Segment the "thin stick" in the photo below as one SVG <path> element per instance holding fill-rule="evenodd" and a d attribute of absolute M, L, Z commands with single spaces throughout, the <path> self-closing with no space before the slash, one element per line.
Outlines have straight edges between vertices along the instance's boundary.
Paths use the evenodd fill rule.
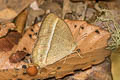
<path fill-rule="evenodd" d="M 85 17 L 87 10 L 88 5 L 86 1 L 84 7 L 85 8 L 82 14 L 82 20 L 85 20 Z"/>

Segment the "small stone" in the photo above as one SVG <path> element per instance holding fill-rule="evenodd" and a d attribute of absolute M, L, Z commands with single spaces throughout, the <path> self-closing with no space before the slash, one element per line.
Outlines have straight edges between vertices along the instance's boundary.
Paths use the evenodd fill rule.
<path fill-rule="evenodd" d="M 26 71 L 28 75 L 33 76 L 37 75 L 38 71 L 37 67 L 33 65 L 34 66 L 29 66 L 26 70 Z"/>

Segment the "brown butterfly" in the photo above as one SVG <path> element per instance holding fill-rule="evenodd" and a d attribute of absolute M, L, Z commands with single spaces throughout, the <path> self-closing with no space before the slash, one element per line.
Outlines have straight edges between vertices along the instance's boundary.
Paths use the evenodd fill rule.
<path fill-rule="evenodd" d="M 43 22 L 41 28 L 39 32 L 38 38 L 38 42 L 37 40 L 36 45 L 34 49 L 33 48 L 33 53 L 32 58 L 33 62 L 41 67 L 45 67 L 47 65 L 52 64 L 68 55 L 74 52 L 74 50 L 76 47 L 76 43 L 75 43 L 71 32 L 67 24 L 62 20 L 52 13 L 48 15 Z"/>

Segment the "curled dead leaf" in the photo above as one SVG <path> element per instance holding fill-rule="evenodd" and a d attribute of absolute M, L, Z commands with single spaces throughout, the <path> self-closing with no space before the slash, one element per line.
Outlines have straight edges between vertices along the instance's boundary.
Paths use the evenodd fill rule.
<path fill-rule="evenodd" d="M 9 9 L 7 8 L 0 11 L 0 19 L 4 20 L 8 20 L 15 17 L 16 15 L 17 17 L 17 13 L 12 9 Z M 6 13 L 7 13 L 7 14 L 6 15 Z"/>
<path fill-rule="evenodd" d="M 26 52 L 22 51 L 17 51 L 17 52 L 12 54 L 9 58 L 9 60 L 11 63 L 15 63 L 19 62 L 24 58 L 26 58 L 24 57 L 28 54 Z"/>
<path fill-rule="evenodd" d="M 28 13 L 27 9 L 25 10 L 17 16 L 15 23 L 16 25 L 16 30 L 20 33 L 24 32 L 24 29 L 27 17 Z"/>

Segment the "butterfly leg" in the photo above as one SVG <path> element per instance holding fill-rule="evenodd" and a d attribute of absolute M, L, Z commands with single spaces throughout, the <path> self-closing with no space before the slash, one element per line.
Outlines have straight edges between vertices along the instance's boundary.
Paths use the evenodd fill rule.
<path fill-rule="evenodd" d="M 66 56 L 64 61 L 63 63 L 64 65 L 67 59 L 67 56 Z"/>
<path fill-rule="evenodd" d="M 84 57 L 80 55 L 80 49 L 78 49 L 74 52 L 77 53 L 80 58 L 82 58 Z"/>
<path fill-rule="evenodd" d="M 81 58 L 83 58 L 83 56 L 79 55 L 81 54 L 77 52 L 78 56 Z"/>
<path fill-rule="evenodd" d="M 82 14 L 82 20 L 85 20 L 86 10 L 87 12 L 88 3 L 86 2 L 85 1 L 84 10 Z"/>

